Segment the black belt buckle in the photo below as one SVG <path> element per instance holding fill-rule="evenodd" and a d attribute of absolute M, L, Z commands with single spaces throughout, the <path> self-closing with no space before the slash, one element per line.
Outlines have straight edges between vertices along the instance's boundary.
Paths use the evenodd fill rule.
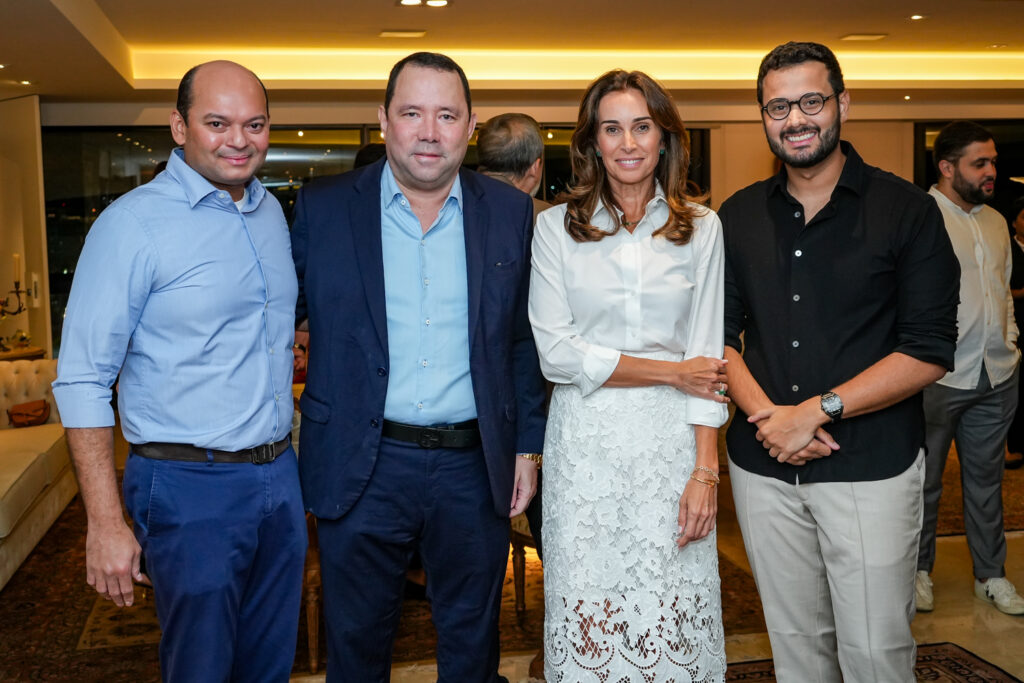
<path fill-rule="evenodd" d="M 275 443 L 270 443 L 251 448 L 250 451 L 250 460 L 252 464 L 259 465 L 273 462 L 275 458 Z"/>
<path fill-rule="evenodd" d="M 419 430 L 417 437 L 417 443 L 421 448 L 430 449 L 439 448 L 441 445 L 441 435 L 438 430 L 429 428 L 423 428 Z"/>

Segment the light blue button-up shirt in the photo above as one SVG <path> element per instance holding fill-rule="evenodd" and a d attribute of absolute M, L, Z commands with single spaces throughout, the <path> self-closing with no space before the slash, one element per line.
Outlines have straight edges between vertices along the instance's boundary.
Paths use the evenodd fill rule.
<path fill-rule="evenodd" d="M 381 177 L 381 222 L 390 371 L 384 414 L 386 419 L 410 424 L 429 425 L 460 422 L 477 417 L 469 364 L 468 292 L 461 183 L 457 177 L 435 221 L 425 234 L 386 162 Z"/>
<path fill-rule="evenodd" d="M 113 426 L 110 388 L 119 374 L 119 410 L 125 438 L 132 443 L 171 442 L 232 451 L 280 440 L 290 431 L 293 408 L 291 389 L 293 328 L 297 286 L 287 226 L 278 201 L 254 178 L 248 186 L 241 208 L 185 163 L 180 149 L 171 153 L 166 171 L 109 205 L 90 229 L 76 270 L 65 319 L 54 394 L 64 426 L 76 428 Z"/>

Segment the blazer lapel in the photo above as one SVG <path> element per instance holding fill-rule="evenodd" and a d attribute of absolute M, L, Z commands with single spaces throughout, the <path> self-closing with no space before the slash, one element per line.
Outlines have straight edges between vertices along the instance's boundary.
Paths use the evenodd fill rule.
<path fill-rule="evenodd" d="M 478 184 L 470 171 L 462 170 L 460 174 L 463 190 L 464 214 L 463 218 L 467 268 L 469 341 L 472 350 L 476 332 L 478 326 L 483 274 L 485 266 L 484 260 L 489 212 L 483 196 L 483 190 Z"/>
<path fill-rule="evenodd" d="M 354 185 L 355 193 L 349 211 L 349 216 L 356 255 L 371 318 L 382 348 L 386 354 L 388 349 L 385 289 L 383 264 L 380 203 L 380 181 L 384 159 L 367 167 Z"/>

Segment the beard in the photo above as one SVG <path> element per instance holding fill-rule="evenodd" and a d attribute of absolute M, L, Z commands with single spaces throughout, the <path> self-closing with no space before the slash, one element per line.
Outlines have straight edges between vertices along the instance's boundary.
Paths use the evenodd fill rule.
<path fill-rule="evenodd" d="M 980 205 L 991 199 L 994 194 L 994 190 L 987 190 L 983 187 L 983 183 L 992 181 L 992 178 L 985 178 L 976 185 L 972 185 L 960 174 L 958 170 L 954 170 L 954 175 L 952 181 L 952 187 L 957 194 L 966 202 L 973 205 Z"/>
<path fill-rule="evenodd" d="M 768 138 L 770 148 L 777 158 L 787 165 L 794 168 L 809 168 L 817 165 L 830 156 L 836 148 L 840 139 L 841 123 L 838 115 L 833 124 L 823 131 L 818 126 L 806 125 L 795 128 L 786 128 L 780 133 L 778 138 Z M 784 141 L 785 136 L 804 133 L 812 131 L 818 132 L 819 144 L 816 148 L 808 149 L 793 153 L 787 152 Z"/>

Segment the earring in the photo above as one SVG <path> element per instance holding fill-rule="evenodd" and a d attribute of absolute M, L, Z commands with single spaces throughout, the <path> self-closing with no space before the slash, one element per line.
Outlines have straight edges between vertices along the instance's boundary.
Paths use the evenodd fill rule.
<path fill-rule="evenodd" d="M 665 152 L 665 149 L 663 148 L 661 148 L 659 152 L 660 155 L 663 156 L 664 156 Z"/>
<path fill-rule="evenodd" d="M 596 155 L 598 158 L 602 157 L 602 154 L 600 150 L 596 150 Z"/>

